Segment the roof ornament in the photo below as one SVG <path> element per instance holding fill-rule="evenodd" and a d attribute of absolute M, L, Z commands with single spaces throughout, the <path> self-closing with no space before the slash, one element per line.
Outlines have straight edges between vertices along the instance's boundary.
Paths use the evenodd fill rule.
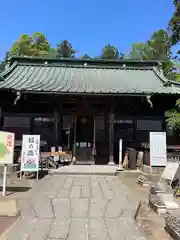
<path fill-rule="evenodd" d="M 164 76 L 163 67 L 161 62 L 159 60 L 158 65 L 158 67 L 157 67 L 161 75 Z"/>
<path fill-rule="evenodd" d="M 18 90 L 18 92 L 16 92 L 16 97 L 13 104 L 15 106 L 20 98 L 21 98 L 21 94 Z"/>
<path fill-rule="evenodd" d="M 153 108 L 153 104 L 151 100 L 151 96 L 149 95 L 145 97 L 147 98 L 146 99 L 149 104 L 150 104 L 150 108 Z"/>

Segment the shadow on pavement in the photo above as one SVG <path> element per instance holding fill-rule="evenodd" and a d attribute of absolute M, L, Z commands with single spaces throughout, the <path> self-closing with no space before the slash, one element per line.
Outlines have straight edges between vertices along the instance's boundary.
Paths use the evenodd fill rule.
<path fill-rule="evenodd" d="M 35 172 L 31 172 L 33 173 L 29 173 L 26 177 L 22 174 L 22 179 L 29 179 L 29 180 L 33 179 L 37 179 L 37 173 Z M 48 172 L 50 171 L 46 170 L 40 170 L 38 173 L 38 180 L 42 179 L 43 178 L 47 175 L 48 175 Z M 17 173 L 17 178 L 20 179 L 20 172 Z"/>
<path fill-rule="evenodd" d="M 6 189 L 7 192 L 25 192 L 31 189 L 31 187 L 16 186 L 7 186 Z M 0 191 L 2 191 L 2 186 L 0 186 Z"/>

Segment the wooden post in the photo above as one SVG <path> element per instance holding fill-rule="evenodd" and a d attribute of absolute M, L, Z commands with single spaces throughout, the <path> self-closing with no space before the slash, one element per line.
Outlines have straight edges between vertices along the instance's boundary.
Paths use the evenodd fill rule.
<path fill-rule="evenodd" d="M 112 110 L 111 110 L 109 114 L 109 161 L 108 165 L 112 165 L 116 164 L 114 162 L 114 114 Z"/>
<path fill-rule="evenodd" d="M 55 141 L 55 146 L 57 147 L 59 145 L 59 141 L 57 140 L 59 140 L 59 136 L 57 135 L 59 135 L 58 122 L 58 114 L 56 109 L 54 109 L 54 117 L 53 115 L 54 121 L 54 127 Z"/>
<path fill-rule="evenodd" d="M 6 192 L 7 180 L 7 170 L 8 166 L 6 163 L 4 166 L 3 179 L 3 191 L 2 195 L 5 196 L 6 196 Z"/>
<path fill-rule="evenodd" d="M 94 114 L 93 125 L 93 147 L 92 154 L 94 163 L 95 163 L 96 149 L 96 117 Z"/>
<path fill-rule="evenodd" d="M 73 123 L 74 129 L 74 135 L 73 148 L 73 158 L 77 157 L 76 156 L 76 113 L 74 116 L 74 120 L 73 118 L 74 122 L 74 125 Z"/>

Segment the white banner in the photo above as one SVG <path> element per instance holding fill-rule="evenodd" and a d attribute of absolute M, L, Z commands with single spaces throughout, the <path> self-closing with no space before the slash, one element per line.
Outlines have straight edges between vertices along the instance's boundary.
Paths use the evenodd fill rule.
<path fill-rule="evenodd" d="M 30 172 L 38 171 L 39 167 L 40 149 L 40 135 L 23 135 L 22 145 L 21 160 L 21 171 Z"/>
<path fill-rule="evenodd" d="M 13 163 L 14 151 L 14 145 L 15 135 L 16 134 L 7 132 L 1 131 L 0 132 L 0 164 L 11 164 Z"/>
<path fill-rule="evenodd" d="M 166 166 L 167 162 L 167 152 L 166 147 L 167 149 L 166 142 L 166 133 L 164 132 L 150 132 L 150 165 L 153 166 Z"/>

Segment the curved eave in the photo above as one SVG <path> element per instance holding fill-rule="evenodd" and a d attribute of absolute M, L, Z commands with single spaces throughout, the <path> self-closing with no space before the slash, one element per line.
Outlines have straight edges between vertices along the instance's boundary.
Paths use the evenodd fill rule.
<path fill-rule="evenodd" d="M 140 93 L 134 92 L 135 93 L 124 92 L 120 93 L 122 92 L 82 92 L 74 91 L 76 92 L 66 91 L 60 91 L 62 92 L 56 91 L 37 91 L 31 90 L 15 89 L 11 89 L 3 88 L 5 89 L 0 89 L 0 91 L 5 91 L 17 93 L 15 92 L 21 92 L 21 94 L 25 94 L 32 95 L 30 94 L 45 95 L 74 95 L 97 96 L 136 96 L 138 97 L 143 96 L 147 96 L 168 95 L 166 96 L 175 95 L 180 95 L 180 88 L 179 91 L 173 93 L 171 92 L 162 93 L 156 92 L 138 92 Z"/>
<path fill-rule="evenodd" d="M 159 72 L 156 68 L 118 67 L 107 67 L 83 66 L 48 64 L 34 64 L 30 63 L 24 64 L 16 62 L 12 66 L 6 70 L 0 75 L 5 79 L 0 82 L 0 86 L 1 90 L 21 91 L 27 93 L 50 94 L 70 94 L 75 95 L 79 94 L 90 95 L 131 95 L 135 96 L 164 94 L 179 94 L 180 88 L 168 85 L 169 81 L 162 75 Z"/>
<path fill-rule="evenodd" d="M 2 72 L 0 74 L 0 80 L 4 80 L 4 77 L 10 73 L 15 69 L 18 64 L 17 60 L 16 62 L 15 62 L 9 67 Z"/>

